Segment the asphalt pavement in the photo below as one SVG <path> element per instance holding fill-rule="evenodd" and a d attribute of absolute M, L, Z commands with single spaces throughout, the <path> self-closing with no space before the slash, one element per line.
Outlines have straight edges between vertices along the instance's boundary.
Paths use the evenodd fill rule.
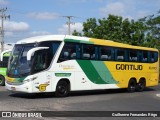
<path fill-rule="evenodd" d="M 111 112 L 111 110 L 114 114 L 119 113 L 119 115 L 123 111 L 129 112 L 132 111 L 140 111 L 144 112 L 146 111 L 150 111 L 153 113 L 159 111 L 160 111 L 160 85 L 155 87 L 145 89 L 145 91 L 141 92 L 128 93 L 126 90 L 127 89 L 109 90 L 85 91 L 74 92 L 70 93 L 69 97 L 61 98 L 56 98 L 52 93 L 44 94 L 37 94 L 17 93 L 13 93 L 9 91 L 5 90 L 5 88 L 1 86 L 0 87 L 0 110 L 1 112 L 6 111 L 12 112 L 13 111 L 19 111 L 23 112 L 27 111 L 34 112 L 52 111 L 61 111 L 61 113 L 56 113 L 58 114 L 62 114 L 64 110 L 65 111 L 73 111 L 73 114 L 76 114 L 75 111 L 81 113 L 81 114 L 86 111 L 92 111 L 92 113 L 87 113 L 83 116 L 79 117 L 65 117 L 65 115 L 61 117 L 55 117 L 53 116 L 49 117 L 28 118 L 31 119 L 41 120 L 48 119 L 56 119 L 60 120 L 81 119 L 93 120 L 102 119 L 106 119 L 106 115 L 105 117 L 100 117 L 102 111 L 102 116 L 107 111 Z M 139 120 L 139 117 L 119 117 L 113 115 L 112 117 L 107 117 L 107 119 L 120 120 L 128 119 L 135 120 Z M 140 117 L 140 119 L 147 120 L 156 120 L 160 119 L 160 117 L 159 117 L 153 116 L 155 117 Z M 4 118 L 1 120 L 10 119 L 29 119 L 27 118 Z M 93 115 L 94 116 L 89 116 L 89 114 Z M 97 115 L 99 117 L 96 117 L 96 113 Z M 83 117 L 86 116 L 88 117 Z"/>

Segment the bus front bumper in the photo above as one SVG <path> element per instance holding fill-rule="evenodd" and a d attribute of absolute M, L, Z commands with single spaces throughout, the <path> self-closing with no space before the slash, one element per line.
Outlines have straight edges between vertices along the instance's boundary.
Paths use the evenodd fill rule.
<path fill-rule="evenodd" d="M 31 93 L 32 92 L 31 83 L 30 82 L 20 85 L 11 85 L 6 82 L 5 84 L 5 88 L 10 91 L 15 91 L 16 93 L 16 91 L 20 92 Z"/>

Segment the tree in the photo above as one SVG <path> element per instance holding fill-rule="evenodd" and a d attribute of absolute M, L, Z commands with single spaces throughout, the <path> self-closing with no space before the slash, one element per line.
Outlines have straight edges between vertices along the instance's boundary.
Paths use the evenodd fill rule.
<path fill-rule="evenodd" d="M 150 47 L 154 47 L 159 49 L 160 51 L 160 40 L 159 42 L 160 38 L 160 12 L 159 10 L 157 14 L 149 15 L 143 18 L 139 19 L 139 21 L 143 23 L 146 27 L 145 32 L 144 30 L 145 37 L 144 46 Z"/>
<path fill-rule="evenodd" d="M 76 31 L 74 31 L 73 35 L 83 36 L 101 39 L 106 39 L 115 41 L 129 44 L 134 45 L 151 47 L 155 47 L 159 49 L 160 49 L 160 10 L 155 17 L 155 15 L 151 15 L 140 19 L 136 21 L 132 19 L 132 20 L 127 19 L 123 19 L 121 16 L 109 15 L 108 18 L 104 18 L 96 20 L 96 18 L 91 18 L 87 19 L 87 21 L 83 23 L 83 34 Z"/>
<path fill-rule="evenodd" d="M 74 30 L 72 34 L 72 35 L 77 36 L 82 36 L 82 33 L 80 33 L 75 30 Z"/>
<path fill-rule="evenodd" d="M 97 26 L 97 22 L 95 18 L 90 18 L 86 20 L 88 21 L 83 23 L 83 28 L 84 36 L 88 37 L 92 37 L 97 38 L 96 35 L 97 37 L 97 31 L 96 31 L 98 24 Z"/>
<path fill-rule="evenodd" d="M 122 17 L 112 15 L 108 15 L 110 16 L 106 19 L 106 18 L 96 20 L 95 18 L 91 18 L 87 19 L 87 21 L 83 23 L 83 28 L 84 26 L 83 30 L 84 36 L 96 38 L 103 39 L 110 39 L 116 41 L 121 41 L 122 35 L 121 27 L 122 25 Z"/>

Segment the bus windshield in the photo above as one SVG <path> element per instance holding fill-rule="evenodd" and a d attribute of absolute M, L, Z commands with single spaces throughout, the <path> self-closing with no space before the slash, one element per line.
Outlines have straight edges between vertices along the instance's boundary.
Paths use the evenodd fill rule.
<path fill-rule="evenodd" d="M 35 47 L 35 44 L 30 44 L 24 45 L 26 44 L 23 44 L 19 45 L 15 45 L 15 47 L 14 47 L 9 60 L 8 71 L 8 75 L 11 77 L 22 77 L 26 76 L 30 74 L 31 66 L 30 68 L 31 61 L 27 61 L 27 52 L 34 47 Z"/>
<path fill-rule="evenodd" d="M 61 42 L 57 41 L 54 41 L 50 42 L 46 41 L 36 44 L 38 43 L 23 44 L 19 44 L 15 45 L 15 46 L 12 51 L 11 55 L 9 59 L 7 72 L 7 76 L 10 77 L 16 78 L 25 77 L 32 74 L 39 72 L 48 68 L 49 67 L 52 60 L 57 50 L 58 49 Z M 34 48 L 35 47 L 49 47 L 49 49 L 45 50 L 40 50 L 35 52 L 33 56 L 32 54 L 31 60 L 28 61 L 27 58 L 27 54 L 30 49 Z"/>

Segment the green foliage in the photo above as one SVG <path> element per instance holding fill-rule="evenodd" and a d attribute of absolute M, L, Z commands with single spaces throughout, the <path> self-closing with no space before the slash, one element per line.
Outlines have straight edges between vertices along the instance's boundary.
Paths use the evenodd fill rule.
<path fill-rule="evenodd" d="M 160 51 L 160 40 L 159 42 L 160 38 L 160 10 L 157 14 L 151 15 L 150 15 L 139 20 L 139 21 L 144 22 L 142 23 L 146 26 L 145 33 L 145 40 L 146 40 L 144 44 L 144 46 L 153 47 L 158 48 Z"/>
<path fill-rule="evenodd" d="M 75 30 L 74 30 L 72 34 L 72 35 L 77 36 L 82 36 L 82 34 L 78 32 Z"/>
<path fill-rule="evenodd" d="M 132 19 L 132 20 L 127 19 L 123 19 L 121 16 L 109 15 L 108 18 L 104 18 L 96 20 L 96 18 L 90 18 L 86 20 L 87 21 L 83 23 L 83 34 L 76 31 L 73 32 L 73 35 L 80 36 L 84 36 L 94 38 L 111 40 L 115 41 L 129 44 L 134 45 L 143 46 L 152 47 L 160 49 L 160 15 L 160 11 L 155 15 L 151 15 L 140 19 L 136 21 Z"/>

